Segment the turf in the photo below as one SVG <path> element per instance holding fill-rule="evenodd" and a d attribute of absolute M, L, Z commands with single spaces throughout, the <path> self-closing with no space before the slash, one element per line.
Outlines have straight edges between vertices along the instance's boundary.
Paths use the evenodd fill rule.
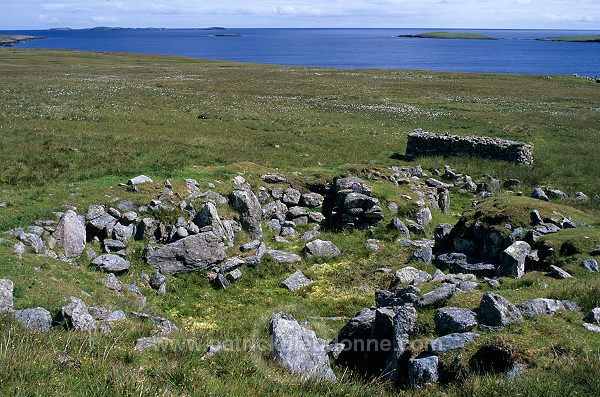
<path fill-rule="evenodd" d="M 404 37 L 425 38 L 448 39 L 464 39 L 487 40 L 493 40 L 493 38 L 486 35 L 481 34 L 467 33 L 445 32 L 429 32 L 427 33 L 423 33 L 414 35 L 402 36 Z"/>

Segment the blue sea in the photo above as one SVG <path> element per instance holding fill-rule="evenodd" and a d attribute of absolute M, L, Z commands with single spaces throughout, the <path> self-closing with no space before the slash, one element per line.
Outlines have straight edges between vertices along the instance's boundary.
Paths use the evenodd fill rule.
<path fill-rule="evenodd" d="M 15 46 L 21 48 L 37 48 L 175 55 L 209 59 L 287 65 L 350 69 L 401 69 L 470 72 L 539 74 L 577 74 L 585 76 L 600 76 L 600 43 L 574 43 L 538 41 L 534 39 L 558 36 L 599 35 L 600 31 L 533 30 L 458 30 L 438 29 L 228 29 L 223 31 L 195 29 L 177 29 L 159 30 L 149 29 L 38 31 L 0 31 L 0 35 L 7 34 L 25 34 L 45 37 L 44 39 L 31 41 Z M 396 36 L 422 33 L 431 31 L 452 31 L 484 34 L 502 40 L 462 40 L 403 38 Z M 216 34 L 235 34 L 241 37 L 217 37 Z"/>

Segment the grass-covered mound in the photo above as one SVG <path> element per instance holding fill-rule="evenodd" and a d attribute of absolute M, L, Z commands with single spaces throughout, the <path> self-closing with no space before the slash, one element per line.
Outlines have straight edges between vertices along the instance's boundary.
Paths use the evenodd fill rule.
<path fill-rule="evenodd" d="M 447 39 L 459 39 L 482 40 L 492 40 L 495 38 L 482 34 L 471 33 L 453 32 L 429 32 L 425 33 L 411 35 L 402 35 L 398 37 L 426 38 Z"/>
<path fill-rule="evenodd" d="M 572 36 L 552 37 L 539 39 L 537 40 L 546 41 L 570 42 L 600 42 L 600 35 L 591 35 L 589 36 Z"/>

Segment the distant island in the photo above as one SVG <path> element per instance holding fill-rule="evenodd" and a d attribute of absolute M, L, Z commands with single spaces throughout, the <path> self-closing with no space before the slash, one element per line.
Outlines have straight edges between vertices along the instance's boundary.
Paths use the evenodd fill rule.
<path fill-rule="evenodd" d="M 464 33 L 440 32 L 427 32 L 429 33 L 424 33 L 412 35 L 400 35 L 396 37 L 413 38 L 421 38 L 444 39 L 461 39 L 484 40 L 494 40 L 496 39 L 482 34 Z"/>
<path fill-rule="evenodd" d="M 221 27 L 215 26 L 213 27 L 204 28 L 201 30 L 226 30 L 226 28 L 225 27 Z"/>
<path fill-rule="evenodd" d="M 556 37 L 542 38 L 536 40 L 543 41 L 547 41 L 570 42 L 595 42 L 600 43 L 600 35 L 594 35 L 590 36 L 572 36 Z"/>
<path fill-rule="evenodd" d="M 4 47 L 11 46 L 17 44 L 18 44 L 31 40 L 37 39 L 41 39 L 42 37 L 35 36 L 19 35 L 11 35 L 7 36 L 0 36 L 0 46 L 6 46 Z"/>
<path fill-rule="evenodd" d="M 48 30 L 53 31 L 68 31 L 73 30 L 72 28 L 68 27 L 54 27 L 56 28 L 51 28 Z"/>
<path fill-rule="evenodd" d="M 241 34 L 214 34 L 213 37 L 241 37 Z"/>
<path fill-rule="evenodd" d="M 103 30 L 101 31 L 108 30 L 124 30 L 127 28 L 119 27 L 100 26 L 96 27 L 94 27 L 86 29 L 83 30 Z"/>

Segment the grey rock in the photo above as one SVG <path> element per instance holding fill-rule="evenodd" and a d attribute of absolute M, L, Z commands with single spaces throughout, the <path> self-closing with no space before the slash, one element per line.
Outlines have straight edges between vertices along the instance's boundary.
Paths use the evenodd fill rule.
<path fill-rule="evenodd" d="M 522 322 L 523 318 L 519 309 L 506 299 L 499 295 L 491 293 L 485 293 L 481 301 L 478 311 L 479 320 L 481 324 L 491 326 L 504 326 Z"/>
<path fill-rule="evenodd" d="M 360 208 L 365 210 L 373 207 L 378 205 L 379 201 L 375 198 L 373 198 L 364 194 L 358 193 L 350 193 L 346 195 L 342 206 L 346 209 Z"/>
<path fill-rule="evenodd" d="M 149 284 L 153 289 L 158 290 L 166 281 L 166 277 L 160 273 L 156 272 L 150 277 Z"/>
<path fill-rule="evenodd" d="M 92 264 L 96 266 L 100 269 L 106 272 L 113 273 L 118 273 L 123 272 L 129 269 L 130 263 L 121 257 L 117 255 L 111 254 L 106 254 L 98 257 L 93 260 Z"/>
<path fill-rule="evenodd" d="M 413 251 L 412 255 L 413 259 L 414 259 L 423 264 L 427 264 L 431 263 L 431 262 L 433 255 L 432 247 L 429 245 L 424 245 Z"/>
<path fill-rule="evenodd" d="M 299 206 L 292 206 L 294 207 L 290 207 L 288 211 L 288 215 L 291 219 L 308 215 L 309 211 L 307 208 Z"/>
<path fill-rule="evenodd" d="M 321 194 L 315 193 L 304 193 L 306 194 L 302 194 L 301 200 L 302 204 L 306 206 L 306 207 L 313 208 L 319 207 L 323 204 L 324 200 L 324 198 Z"/>
<path fill-rule="evenodd" d="M 209 346 L 201 358 L 202 361 L 206 360 L 212 357 L 217 355 L 223 351 L 225 350 L 225 345 L 221 344 L 214 344 Z"/>
<path fill-rule="evenodd" d="M 228 234 L 225 226 L 218 214 L 217 209 L 214 203 L 208 201 L 203 207 L 196 215 L 194 219 L 194 223 L 201 229 L 211 225 L 213 233 L 220 237 L 227 242 L 228 246 L 233 246 L 233 240 Z"/>
<path fill-rule="evenodd" d="M 523 364 L 519 363 L 514 363 L 514 364 L 510 370 L 505 374 L 505 379 L 509 380 L 510 381 L 514 380 L 522 373 L 526 370 L 526 368 Z"/>
<path fill-rule="evenodd" d="M 472 333 L 466 332 L 468 333 L 455 333 L 446 335 L 438 338 L 428 343 L 428 351 L 432 353 L 441 353 L 453 350 L 456 350 L 464 348 L 466 344 L 474 340 L 480 336 L 479 334 Z"/>
<path fill-rule="evenodd" d="M 13 246 L 13 250 L 17 258 L 22 258 L 26 251 L 26 246 L 22 242 L 18 242 Z"/>
<path fill-rule="evenodd" d="M 110 273 L 106 275 L 106 277 L 100 282 L 109 289 L 116 291 L 121 291 L 122 289 L 122 284 L 120 280 L 116 277 L 114 273 Z"/>
<path fill-rule="evenodd" d="M 592 324 L 587 323 L 583 323 L 584 328 L 585 328 L 590 331 L 595 332 L 596 332 L 600 333 L 600 326 L 599 326 Z"/>
<path fill-rule="evenodd" d="M 152 183 L 153 181 L 152 179 L 144 175 L 139 175 L 139 176 L 132 178 L 128 180 L 127 184 L 131 186 L 138 185 L 146 183 Z"/>
<path fill-rule="evenodd" d="M 497 275 L 500 276 L 516 278 L 521 278 L 525 272 L 525 262 L 532 247 L 527 243 L 523 241 L 517 241 L 503 251 L 500 258 L 500 265 L 497 270 Z"/>
<path fill-rule="evenodd" d="M 272 358 L 276 360 L 291 373 L 299 375 L 307 378 L 331 381 L 335 381 L 336 378 L 330 366 L 329 359 L 323 345 L 321 345 L 314 332 L 307 327 L 301 325 L 290 315 L 282 313 L 277 313 L 271 316 L 269 330 L 271 345 L 270 353 Z"/>
<path fill-rule="evenodd" d="M 539 211 L 537 210 L 532 210 L 530 216 L 530 217 L 532 224 L 537 225 L 543 223 L 543 219 Z"/>
<path fill-rule="evenodd" d="M 436 264 L 441 267 L 445 267 L 456 273 L 471 273 L 481 277 L 494 275 L 496 271 L 496 266 L 488 263 L 471 263 L 465 254 L 459 253 L 451 253 L 447 254 L 439 255 L 436 258 Z"/>
<path fill-rule="evenodd" d="M 564 304 L 559 300 L 541 298 L 538 298 L 523 302 L 517 305 L 516 306 L 524 317 L 533 317 L 539 315 L 553 315 L 557 312 L 561 310 L 565 310 Z"/>
<path fill-rule="evenodd" d="M 565 199 L 569 196 L 567 194 L 557 189 L 545 189 L 544 191 L 548 198 L 553 199 Z"/>
<path fill-rule="evenodd" d="M 103 242 L 104 252 L 106 253 L 117 252 L 123 250 L 127 248 L 127 246 L 124 242 L 116 240 L 109 239 L 105 239 Z"/>
<path fill-rule="evenodd" d="M 135 343 L 134 351 L 143 351 L 151 349 L 157 350 L 160 349 L 161 345 L 166 345 L 170 342 L 169 338 L 162 336 L 154 336 L 150 337 L 146 337 L 138 338 Z"/>
<path fill-rule="evenodd" d="M 40 307 L 36 307 L 38 308 L 33 308 L 15 311 L 14 315 L 16 320 L 20 323 L 25 327 L 34 332 L 40 332 L 45 333 L 49 331 L 52 323 L 52 319 L 51 315 L 49 311 Z"/>
<path fill-rule="evenodd" d="M 248 231 L 252 239 L 258 240 L 262 240 L 262 229 L 261 225 L 262 217 L 262 210 L 259 202 L 255 195 L 251 191 L 243 190 L 234 190 L 230 195 L 230 203 L 235 210 L 240 213 L 240 219 L 242 227 L 244 230 Z"/>
<path fill-rule="evenodd" d="M 434 232 L 434 239 L 435 245 L 434 245 L 436 252 L 446 252 L 450 250 L 452 245 L 451 238 L 451 233 L 453 229 L 452 225 L 445 223 L 443 224 L 439 224 L 435 227 Z"/>
<path fill-rule="evenodd" d="M 399 288 L 402 284 L 411 283 L 422 278 L 431 278 L 431 276 L 426 272 L 420 270 L 413 267 L 407 266 L 396 271 L 393 276 L 390 285 L 389 289 L 393 291 Z"/>
<path fill-rule="evenodd" d="M 322 234 L 319 231 L 315 230 L 312 231 L 309 231 L 305 233 L 300 236 L 300 240 L 304 241 L 308 241 L 312 240 Z"/>
<path fill-rule="evenodd" d="M 310 211 L 308 215 L 309 220 L 312 222 L 319 224 L 325 221 L 326 219 L 326 217 L 320 212 L 314 212 Z"/>
<path fill-rule="evenodd" d="M 381 241 L 374 239 L 367 239 L 365 243 L 365 248 L 372 251 L 378 251 L 380 248 Z"/>
<path fill-rule="evenodd" d="M 281 230 L 281 222 L 277 219 L 271 219 L 267 222 L 267 226 L 275 236 L 278 236 L 280 234 Z"/>
<path fill-rule="evenodd" d="M 398 373 L 399 361 L 408 349 L 409 338 L 413 334 L 417 319 L 417 310 L 411 305 L 403 305 L 396 309 L 396 313 L 393 318 L 392 323 L 392 349 L 387 358 L 382 374 L 383 377 L 395 383 L 398 378 Z"/>
<path fill-rule="evenodd" d="M 592 323 L 600 324 L 600 307 L 596 307 L 586 314 L 586 315 L 583 320 L 587 322 Z"/>
<path fill-rule="evenodd" d="M 460 291 L 465 292 L 471 292 L 477 289 L 479 285 L 477 282 L 469 281 L 462 281 L 457 286 Z"/>
<path fill-rule="evenodd" d="M 419 210 L 417 214 L 416 223 L 424 228 L 426 228 L 429 224 L 431 222 L 432 218 L 431 210 L 426 207 L 424 207 Z"/>
<path fill-rule="evenodd" d="M 226 278 L 225 274 L 217 273 L 209 276 L 209 280 L 213 288 L 220 290 L 221 289 L 225 290 L 226 289 L 230 286 L 230 281 Z"/>
<path fill-rule="evenodd" d="M 265 205 L 262 211 L 262 216 L 263 220 L 267 220 L 276 219 L 282 222 L 286 220 L 288 208 L 285 204 L 280 201 L 275 201 Z"/>
<path fill-rule="evenodd" d="M 276 263 L 281 264 L 288 264 L 301 262 L 302 258 L 298 255 L 282 251 L 274 250 L 267 250 L 266 254 L 270 256 Z"/>
<path fill-rule="evenodd" d="M 113 226 L 112 232 L 114 239 L 122 242 L 127 243 L 133 236 L 135 232 L 135 224 L 130 224 L 126 225 L 125 223 L 118 222 Z"/>
<path fill-rule="evenodd" d="M 434 319 L 437 333 L 443 335 L 453 333 L 462 333 L 470 331 L 477 325 L 475 314 L 472 310 L 466 308 L 452 307 L 444 307 L 436 310 Z"/>
<path fill-rule="evenodd" d="M 69 303 L 62 307 L 61 313 L 63 317 L 68 320 L 70 327 L 77 331 L 90 331 L 96 328 L 96 322 L 93 316 L 88 311 L 88 309 L 84 302 L 77 298 L 72 296 Z"/>
<path fill-rule="evenodd" d="M 35 253 L 40 254 L 45 252 L 46 248 L 44 243 L 41 238 L 37 235 L 32 233 L 26 233 L 22 232 L 18 234 L 18 239 L 24 244 L 32 249 Z"/>
<path fill-rule="evenodd" d="M 101 205 L 90 205 L 88 208 L 87 215 L 86 213 L 85 219 L 88 221 L 95 219 L 105 214 L 106 212 L 105 207 Z"/>
<path fill-rule="evenodd" d="M 408 367 L 409 379 L 412 386 L 419 387 L 429 384 L 434 384 L 439 381 L 438 366 L 438 357 L 434 355 L 423 355 L 409 360 Z"/>
<path fill-rule="evenodd" d="M 389 226 L 390 229 L 394 229 L 400 231 L 402 235 L 406 238 L 410 238 L 410 232 L 406 225 L 398 218 L 397 217 L 392 219 Z"/>
<path fill-rule="evenodd" d="M 306 244 L 304 248 L 304 252 L 308 258 L 333 257 L 339 256 L 342 252 L 330 241 L 326 241 L 318 239 Z"/>
<path fill-rule="evenodd" d="M 295 206 L 299 204 L 301 197 L 301 192 L 296 189 L 292 188 L 288 188 L 285 192 L 282 197 L 282 202 L 286 204 L 291 206 Z"/>
<path fill-rule="evenodd" d="M 108 314 L 104 320 L 104 321 L 108 322 L 112 322 L 127 321 L 127 319 L 125 314 L 122 310 L 118 310 L 112 312 Z"/>
<path fill-rule="evenodd" d="M 288 180 L 283 175 L 277 174 L 266 174 L 261 176 L 261 178 L 264 182 L 276 184 L 277 183 L 284 183 Z"/>
<path fill-rule="evenodd" d="M 552 265 L 550 265 L 550 275 L 555 278 L 559 279 L 563 279 L 572 278 L 572 277 L 573 276 L 564 270 L 556 266 Z"/>
<path fill-rule="evenodd" d="M 223 261 L 226 256 L 222 242 L 220 237 L 211 232 L 205 232 L 196 235 L 190 236 L 152 251 L 148 254 L 147 259 L 148 264 L 154 267 L 162 273 L 171 275 L 182 272 L 205 270 L 214 264 Z"/>
<path fill-rule="evenodd" d="M 453 296 L 457 291 L 456 285 L 445 283 L 439 287 L 430 292 L 423 295 L 418 303 L 419 306 L 423 307 L 434 306 L 442 304 Z"/>
<path fill-rule="evenodd" d="M 313 282 L 305 276 L 300 270 L 298 270 L 285 279 L 281 284 L 282 287 L 286 288 L 291 291 L 296 291 L 306 286 L 310 285 Z"/>
<path fill-rule="evenodd" d="M 588 196 L 586 195 L 582 192 L 577 192 L 574 197 L 574 200 L 577 201 L 581 202 L 586 201 L 588 200 Z"/>
<path fill-rule="evenodd" d="M 594 259 L 586 259 L 581 262 L 581 267 L 591 272 L 596 272 L 596 273 L 600 271 L 599 268 L 597 261 Z"/>
<path fill-rule="evenodd" d="M 364 352 L 355 346 L 364 346 L 368 341 L 371 335 L 376 314 L 376 310 L 372 308 L 365 308 L 358 313 L 347 322 L 332 342 L 332 344 L 340 343 L 344 345 L 336 360 L 340 364 L 352 367 L 361 367 L 364 363 Z"/>
<path fill-rule="evenodd" d="M 249 252 L 258 249 L 258 248 L 261 244 L 261 241 L 257 240 L 254 240 L 241 246 L 240 249 L 241 252 Z"/>
<path fill-rule="evenodd" d="M 394 215 L 398 214 L 399 208 L 398 204 L 394 202 L 390 202 L 392 203 L 389 203 L 387 207 L 388 207 L 389 211 Z"/>
<path fill-rule="evenodd" d="M 242 276 L 243 275 L 240 269 L 234 269 L 234 270 L 230 272 L 226 275 L 226 279 L 231 283 L 232 283 L 240 279 Z"/>
<path fill-rule="evenodd" d="M 536 188 L 532 190 L 531 196 L 532 198 L 537 199 L 544 201 L 549 201 L 549 199 L 545 192 L 540 188 Z"/>
<path fill-rule="evenodd" d="M 165 318 L 161 317 L 152 317 L 153 322 L 154 320 L 155 326 L 155 330 L 158 334 L 163 335 L 168 335 L 178 330 L 178 327 L 171 321 Z"/>
<path fill-rule="evenodd" d="M 12 281 L 8 279 L 0 279 L 0 315 L 12 312 L 13 308 L 13 291 L 14 285 Z"/>
<path fill-rule="evenodd" d="M 285 191 L 281 188 L 274 188 L 272 189 L 271 190 L 271 196 L 276 200 L 281 200 Z"/>

